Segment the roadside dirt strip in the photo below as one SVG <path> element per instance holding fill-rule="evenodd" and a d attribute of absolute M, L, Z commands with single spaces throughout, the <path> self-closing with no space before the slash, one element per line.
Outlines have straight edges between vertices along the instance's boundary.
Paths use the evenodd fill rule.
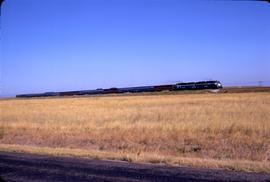
<path fill-rule="evenodd" d="M 237 172 L 213 169 L 201 169 L 182 167 L 171 167 L 162 165 L 127 163 L 129 162 L 105 161 L 86 158 L 64 157 L 59 157 L 44 155 L 38 155 L 18 153 L 0 152 L 0 176 L 5 181 L 51 181 L 95 181 L 99 182 L 103 181 L 112 182 L 121 182 L 125 181 L 136 182 L 143 181 L 141 182 L 152 181 L 159 182 L 163 181 L 167 182 L 182 181 L 258 181 L 270 181 L 270 174 L 260 173 L 253 173 Z"/>

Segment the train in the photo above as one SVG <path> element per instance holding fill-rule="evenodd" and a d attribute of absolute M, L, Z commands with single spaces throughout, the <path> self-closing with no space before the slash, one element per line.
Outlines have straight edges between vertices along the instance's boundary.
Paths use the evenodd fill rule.
<path fill-rule="evenodd" d="M 220 81 L 200 81 L 198 82 L 190 82 L 171 84 L 164 85 L 146 86 L 131 87 L 119 88 L 113 88 L 103 89 L 101 88 L 93 90 L 68 91 L 60 92 L 48 92 L 42 93 L 28 94 L 24 94 L 16 95 L 16 97 L 20 98 L 45 97 L 66 96 L 70 96 L 91 95 L 112 94 L 131 93 L 150 92 L 171 91 L 192 90 L 213 89 L 223 89 L 222 85 Z"/>

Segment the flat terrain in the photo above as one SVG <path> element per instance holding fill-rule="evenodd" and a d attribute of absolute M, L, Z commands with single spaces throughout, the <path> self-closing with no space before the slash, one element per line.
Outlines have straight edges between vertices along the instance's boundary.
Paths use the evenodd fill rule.
<path fill-rule="evenodd" d="M 35 155 L 15 153 L 0 152 L 0 175 L 4 180 L 11 181 L 25 181 L 29 182 L 34 181 L 93 181 L 122 182 L 126 181 L 133 182 L 156 181 L 154 182 L 185 181 L 216 181 L 220 182 L 231 181 L 256 181 L 265 182 L 270 180 L 270 174 L 260 173 L 253 173 L 235 172 L 222 170 L 204 169 L 196 169 L 180 167 L 167 167 L 163 165 L 140 164 L 123 162 L 103 161 L 83 158 L 61 157 L 55 157 L 44 155 Z"/>
<path fill-rule="evenodd" d="M 185 94 L 118 96 L 114 95 L 102 97 L 81 97 L 26 99 L 12 99 L 0 100 L 1 113 L 0 122 L 0 151 L 20 151 L 25 152 L 58 155 L 87 156 L 102 159 L 113 159 L 132 162 L 140 162 L 161 163 L 178 166 L 191 166 L 207 168 L 222 168 L 258 172 L 270 172 L 270 92 L 266 90 L 255 93 L 225 93 Z"/>

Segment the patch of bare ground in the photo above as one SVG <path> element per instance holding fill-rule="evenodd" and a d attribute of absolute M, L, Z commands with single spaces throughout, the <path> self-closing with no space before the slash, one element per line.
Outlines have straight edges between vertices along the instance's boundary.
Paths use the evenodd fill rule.
<path fill-rule="evenodd" d="M 0 150 L 19 150 L 29 152 L 46 153 L 84 156 L 131 161 L 158 163 L 165 163 L 175 165 L 180 165 L 221 168 L 227 168 L 237 170 L 270 172 L 270 93 L 244 93 L 171 95 L 125 96 L 90 97 L 53 99 L 22 99 L 0 100 L 1 113 L 0 124 Z"/>

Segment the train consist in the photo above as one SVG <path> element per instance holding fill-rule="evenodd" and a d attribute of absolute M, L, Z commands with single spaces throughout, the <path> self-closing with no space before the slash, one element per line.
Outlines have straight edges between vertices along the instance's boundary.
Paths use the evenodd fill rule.
<path fill-rule="evenodd" d="M 24 97 L 22 98 L 29 97 L 45 97 L 62 96 L 66 96 L 87 95 L 108 94 L 129 93 L 150 92 L 169 91 L 190 90 L 212 89 L 220 89 L 222 88 L 222 84 L 218 81 L 201 81 L 199 82 L 193 82 L 181 83 L 164 85 L 148 86 L 135 87 L 119 88 L 100 89 L 92 90 L 71 91 L 61 92 L 50 92 L 31 94 L 26 94 L 16 95 L 16 97 Z"/>

